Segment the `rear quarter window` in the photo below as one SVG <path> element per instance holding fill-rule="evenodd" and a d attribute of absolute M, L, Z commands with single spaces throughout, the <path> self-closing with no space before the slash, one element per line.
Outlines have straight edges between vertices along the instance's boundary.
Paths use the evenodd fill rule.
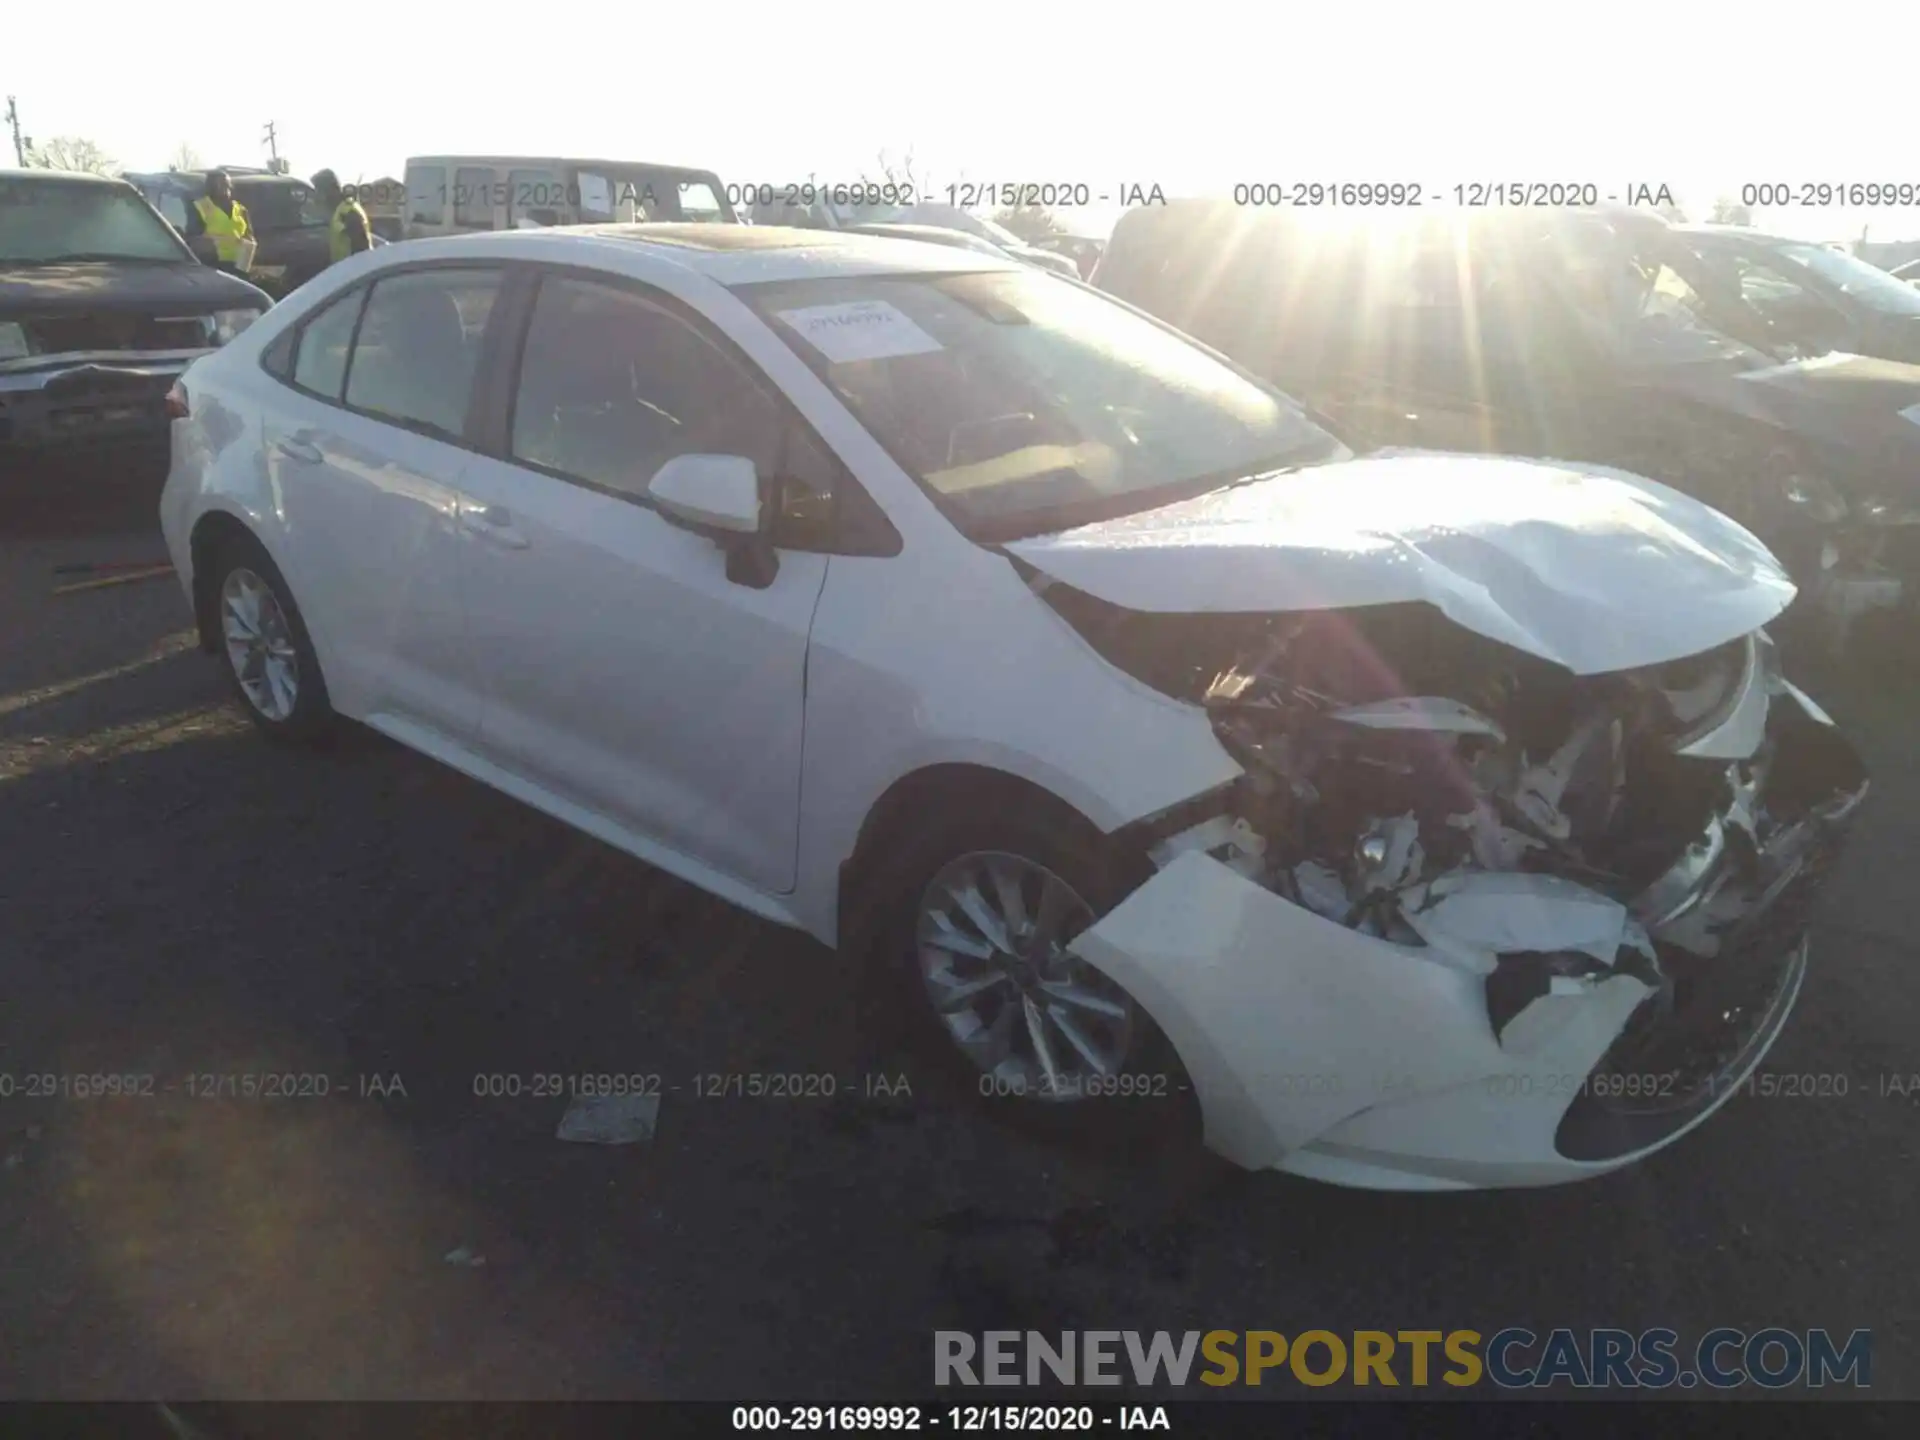
<path fill-rule="evenodd" d="M 350 346 L 365 290 L 357 289 L 332 301 L 307 320 L 299 331 L 292 358 L 292 381 L 294 385 L 319 397 L 338 402 L 341 397 Z"/>

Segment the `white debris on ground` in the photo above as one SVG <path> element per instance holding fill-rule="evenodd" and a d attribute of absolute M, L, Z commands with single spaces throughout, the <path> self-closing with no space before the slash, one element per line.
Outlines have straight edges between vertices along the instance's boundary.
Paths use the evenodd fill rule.
<path fill-rule="evenodd" d="M 576 1096 L 561 1120 L 556 1137 L 563 1141 L 615 1145 L 650 1141 L 655 1133 L 660 1103 L 659 1095 Z"/>
<path fill-rule="evenodd" d="M 465 1246 L 460 1246 L 448 1252 L 443 1258 L 445 1263 L 466 1268 L 480 1268 L 486 1264 L 486 1257 Z"/>

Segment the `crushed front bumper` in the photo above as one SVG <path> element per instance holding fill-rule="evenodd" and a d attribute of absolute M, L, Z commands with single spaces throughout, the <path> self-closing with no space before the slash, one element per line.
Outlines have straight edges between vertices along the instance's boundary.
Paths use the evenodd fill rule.
<path fill-rule="evenodd" d="M 1853 751 L 1813 702 L 1783 684 L 1746 759 L 1730 764 L 1728 804 L 1712 819 L 1714 842 L 1691 846 L 1677 867 L 1687 885 L 1656 887 L 1634 911 L 1650 932 L 1659 959 L 1649 968 L 1557 977 L 1517 1012 L 1496 1017 L 1487 974 L 1452 962 L 1440 950 L 1373 938 L 1300 907 L 1198 850 L 1182 853 L 1076 941 L 1074 949 L 1133 993 L 1170 1038 L 1198 1094 L 1208 1145 L 1235 1163 L 1376 1189 L 1448 1189 L 1549 1184 L 1605 1173 L 1671 1144 L 1722 1106 L 1762 1058 L 1785 1023 L 1806 973 L 1810 906 L 1867 788 Z M 1550 900 L 1528 922 L 1544 923 Z"/>

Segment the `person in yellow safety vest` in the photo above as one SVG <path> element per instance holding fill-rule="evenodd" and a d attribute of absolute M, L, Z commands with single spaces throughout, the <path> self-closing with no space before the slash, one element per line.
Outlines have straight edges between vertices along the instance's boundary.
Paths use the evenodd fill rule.
<path fill-rule="evenodd" d="M 323 169 L 312 177 L 313 188 L 330 214 L 328 227 L 329 263 L 336 263 L 371 247 L 371 228 L 369 219 L 354 195 L 344 193 L 335 173 L 329 169 Z"/>
<path fill-rule="evenodd" d="M 225 171 L 215 169 L 207 175 L 204 195 L 196 200 L 189 214 L 187 236 L 189 241 L 203 234 L 213 242 L 217 268 L 238 274 L 243 240 L 254 238 L 246 208 L 234 198 L 231 179 Z"/>

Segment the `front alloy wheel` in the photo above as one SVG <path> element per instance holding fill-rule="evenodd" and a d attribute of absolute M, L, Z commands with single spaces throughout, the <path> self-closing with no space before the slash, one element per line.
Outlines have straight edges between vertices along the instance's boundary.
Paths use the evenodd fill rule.
<path fill-rule="evenodd" d="M 237 566 L 226 575 L 220 596 L 220 618 L 226 653 L 235 678 L 245 698 L 262 717 L 278 724 L 292 717 L 299 701 L 300 669 L 293 631 L 271 586 L 251 569 Z"/>
<path fill-rule="evenodd" d="M 949 1036 L 1000 1093 L 1069 1102 L 1106 1093 L 1131 1059 L 1137 1026 L 1134 1003 L 1127 993 L 1065 948 L 1096 919 L 1089 903 L 1057 873 L 1017 854 L 976 850 L 941 867 L 924 890 L 917 912 L 916 953 L 925 990 Z"/>

